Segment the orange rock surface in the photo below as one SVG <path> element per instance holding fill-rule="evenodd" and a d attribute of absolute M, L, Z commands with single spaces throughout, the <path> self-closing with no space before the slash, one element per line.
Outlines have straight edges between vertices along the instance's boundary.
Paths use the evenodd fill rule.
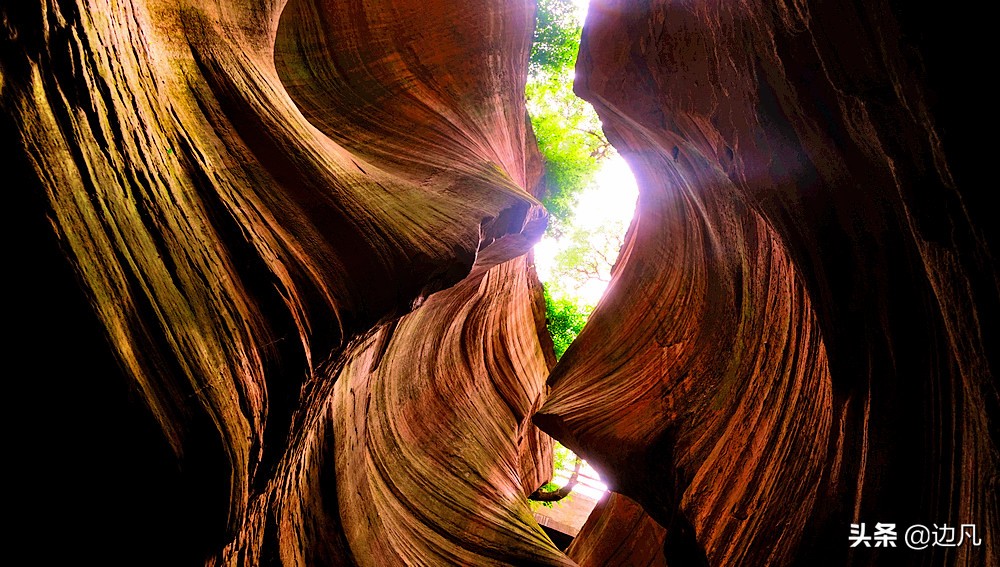
<path fill-rule="evenodd" d="M 523 95 L 535 8 L 531 1 L 263 1 L 64 0 L 0 6 L 0 121 L 11 250 L 7 271 L 12 392 L 15 539 L 39 536 L 52 545 L 32 550 L 37 561 L 156 565 L 999 565 L 997 330 L 1000 294 L 988 203 L 963 146 L 969 81 L 953 64 L 969 47 L 952 39 L 961 18 L 934 8 L 897 3 L 596 0 L 590 8 L 577 68 L 576 91 L 595 105 L 610 140 L 634 168 L 640 190 L 638 206 L 608 292 L 579 338 L 556 365 L 529 249 L 545 229 L 543 166 L 527 121 Z M 526 497 L 551 476 L 551 437 L 584 456 L 615 490 L 563 554 L 534 522 Z M 907 549 L 848 547 L 849 525 L 857 522 L 909 524 L 975 524 L 983 545 Z"/>

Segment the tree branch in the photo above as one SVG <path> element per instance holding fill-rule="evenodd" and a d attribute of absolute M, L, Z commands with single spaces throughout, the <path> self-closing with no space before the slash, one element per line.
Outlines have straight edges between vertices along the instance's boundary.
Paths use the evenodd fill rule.
<path fill-rule="evenodd" d="M 563 486 L 553 491 L 545 491 L 538 489 L 527 497 L 531 500 L 541 502 L 556 502 L 561 500 L 568 496 L 578 482 L 579 473 L 582 465 L 582 458 L 576 457 L 574 469 L 567 483 Z"/>

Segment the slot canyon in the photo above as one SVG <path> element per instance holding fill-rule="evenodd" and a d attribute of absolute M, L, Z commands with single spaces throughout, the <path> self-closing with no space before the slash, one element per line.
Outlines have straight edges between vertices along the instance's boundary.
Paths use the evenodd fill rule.
<path fill-rule="evenodd" d="M 974 128 L 990 132 L 977 66 L 967 10 L 898 0 L 592 0 L 582 34 L 573 90 L 597 109 L 606 137 L 632 168 L 640 194 L 609 288 L 575 342 L 557 362 L 531 250 L 547 227 L 545 168 L 524 105 L 536 10 L 533 0 L 3 0 L 0 51 L 0 116 L 8 241 L 8 457 L 12 543 L 35 564 L 175 565 L 462 566 L 1000 566 L 1000 388 L 1000 282 L 989 186 L 968 149 Z M 611 489 L 565 551 L 535 521 L 527 497 L 552 477 L 553 438 L 587 460 Z M 974 526 L 979 543 L 906 547 L 907 526 Z M 851 525 L 895 524 L 893 546 L 850 545 Z"/>

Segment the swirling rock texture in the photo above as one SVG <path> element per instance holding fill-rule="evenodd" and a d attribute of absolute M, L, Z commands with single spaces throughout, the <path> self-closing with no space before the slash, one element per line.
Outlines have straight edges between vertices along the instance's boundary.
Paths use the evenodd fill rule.
<path fill-rule="evenodd" d="M 446 3 L 60 2 L 4 6 L 3 96 L 5 140 L 15 148 L 11 166 L 30 237 L 39 239 L 18 266 L 28 276 L 19 296 L 41 310 L 19 317 L 25 353 L 42 344 L 66 348 L 65 361 L 45 370 L 59 394 L 40 384 L 24 394 L 56 404 L 53 413 L 82 437 L 65 454 L 26 458 L 71 477 L 27 510 L 66 510 L 77 553 L 98 548 L 112 562 L 327 563 L 568 563 L 533 522 L 525 496 L 550 476 L 550 442 L 528 420 L 539 405 L 549 362 L 537 336 L 544 308 L 523 256 L 545 227 L 545 213 L 531 193 L 542 171 L 527 125 L 523 94 L 534 7 L 526 3 Z M 398 319 L 432 294 L 464 280 L 414 319 Z M 96 532 L 79 519 L 99 508 L 110 521 Z M 446 456 L 454 470 L 437 468 Z"/>
<path fill-rule="evenodd" d="M 630 161 L 640 184 L 639 205 L 608 294 L 558 366 L 544 327 L 544 303 L 527 251 L 543 230 L 541 163 L 526 121 L 523 94 L 534 7 L 529 1 L 64 1 L 3 4 L 0 73 L 5 170 L 13 198 L 4 218 L 13 227 L 10 313 L 13 399 L 28 405 L 11 453 L 22 471 L 11 508 L 22 527 L 54 544 L 34 551 L 42 559 L 97 557 L 108 564 L 353 565 L 641 565 L 998 565 L 996 348 L 1000 295 L 984 196 L 974 191 L 960 136 L 964 80 L 951 62 L 964 48 L 927 29 L 954 29 L 958 16 L 892 2 L 655 2 L 602 0 L 591 7 L 577 71 L 577 91 L 597 107 L 609 138 Z M 604 502 L 564 556 L 534 523 L 525 497 L 551 475 L 550 440 L 535 424 L 584 455 L 619 493 Z M 850 523 L 975 524 L 984 543 L 924 550 L 848 548 Z"/>
<path fill-rule="evenodd" d="M 535 421 L 583 454 L 667 531 L 663 551 L 668 564 L 997 565 L 997 312 L 996 242 L 983 231 L 983 202 L 971 183 L 959 140 L 961 80 L 950 67 L 965 46 L 951 40 L 957 19 L 891 2 L 671 2 L 611 1 L 592 5 L 578 61 L 576 91 L 596 106 L 610 139 L 629 160 L 640 183 L 639 207 L 610 292 L 550 377 L 552 392 Z M 925 550 L 848 548 L 848 525 L 892 521 L 902 533 L 910 524 L 977 524 L 982 546 L 930 547 Z M 605 528 L 615 520 L 593 517 L 595 531 L 628 544 L 632 535 Z M 634 525 L 632 512 L 609 504 L 603 514 L 621 514 L 626 531 Z M 597 546 L 580 544 L 575 557 L 586 560 Z"/>

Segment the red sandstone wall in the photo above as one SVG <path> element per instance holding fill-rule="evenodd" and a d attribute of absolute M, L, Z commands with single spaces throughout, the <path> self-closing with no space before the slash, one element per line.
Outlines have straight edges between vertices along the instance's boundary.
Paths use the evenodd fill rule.
<path fill-rule="evenodd" d="M 11 508 L 20 530 L 48 538 L 45 559 L 100 557 L 110 564 L 441 564 L 996 565 L 998 440 L 996 239 L 986 229 L 990 214 L 962 146 L 969 83 L 953 64 L 969 48 L 948 38 L 962 20 L 951 12 L 897 3 L 600 0 L 591 6 L 575 88 L 598 108 L 609 138 L 630 162 L 640 183 L 639 207 L 609 293 L 580 337 L 554 369 L 537 280 L 525 254 L 544 228 L 540 162 L 526 123 L 522 93 L 534 10 L 529 2 L 159 2 L 73 1 L 0 6 L 0 136 L 12 201 L 4 212 L 10 236 L 11 400 L 19 406 L 11 460 L 20 471 Z M 548 476 L 548 441 L 533 422 L 587 457 L 619 492 L 585 528 L 566 557 L 553 548 L 532 520 L 524 496 Z M 984 545 L 911 551 L 848 548 L 850 522 L 976 523 Z"/>

